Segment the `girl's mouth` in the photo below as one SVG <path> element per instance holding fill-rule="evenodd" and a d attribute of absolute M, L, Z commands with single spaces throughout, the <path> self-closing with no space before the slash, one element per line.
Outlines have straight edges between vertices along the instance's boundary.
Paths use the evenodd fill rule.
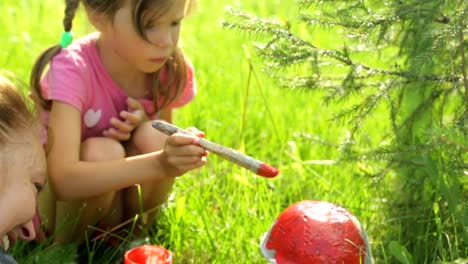
<path fill-rule="evenodd" d="M 151 61 L 155 63 L 163 64 L 167 59 L 166 57 L 161 57 L 159 58 L 152 58 Z"/>

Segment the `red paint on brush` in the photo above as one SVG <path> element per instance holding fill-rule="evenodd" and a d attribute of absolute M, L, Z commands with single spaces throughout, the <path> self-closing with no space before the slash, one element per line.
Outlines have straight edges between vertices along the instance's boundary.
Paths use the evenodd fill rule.
<path fill-rule="evenodd" d="M 261 176 L 268 177 L 266 178 L 271 178 L 277 176 L 279 172 L 279 170 L 265 163 L 262 163 L 260 167 L 258 169 L 256 173 Z"/>

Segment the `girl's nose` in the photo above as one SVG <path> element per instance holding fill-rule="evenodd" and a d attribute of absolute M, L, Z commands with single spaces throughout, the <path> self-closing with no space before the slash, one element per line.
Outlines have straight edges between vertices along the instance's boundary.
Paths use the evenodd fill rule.
<path fill-rule="evenodd" d="M 170 30 L 160 29 L 158 29 L 151 33 L 148 37 L 151 43 L 161 48 L 167 48 L 172 47 L 174 43 L 173 42 L 172 35 Z"/>
<path fill-rule="evenodd" d="M 29 241 L 34 239 L 36 236 L 36 232 L 32 221 L 30 221 L 27 223 L 22 225 L 21 228 L 20 233 L 19 231 L 18 238 L 20 239 Z"/>

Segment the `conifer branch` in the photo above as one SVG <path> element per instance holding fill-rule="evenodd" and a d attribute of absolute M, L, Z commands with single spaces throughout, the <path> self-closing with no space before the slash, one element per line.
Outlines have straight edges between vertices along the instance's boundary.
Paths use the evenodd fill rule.
<path fill-rule="evenodd" d="M 459 46 L 461 61 L 461 70 L 463 78 L 464 91 L 465 97 L 465 117 L 468 117 L 468 86 L 467 63 L 465 51 L 465 42 L 463 30 L 465 28 L 464 24 L 461 20 L 460 23 L 460 29 L 458 32 L 459 42 Z"/>
<path fill-rule="evenodd" d="M 317 55 L 331 58 L 347 66 L 362 69 L 368 71 L 369 77 L 377 74 L 402 77 L 411 81 L 457 82 L 461 81 L 462 77 L 455 75 L 451 75 L 443 76 L 427 74 L 417 74 L 407 71 L 398 71 L 375 68 L 352 60 L 346 51 L 333 50 L 320 48 L 313 44 L 304 40 L 296 35 L 288 28 L 277 20 L 260 18 L 232 8 L 226 9 L 233 18 L 236 18 L 240 21 L 223 21 L 222 25 L 227 28 L 232 29 L 237 29 L 242 32 L 259 33 L 273 37 L 267 44 L 262 45 L 258 44 L 256 46 L 260 56 L 273 62 L 275 67 L 288 67 L 292 65 L 309 61 Z"/>

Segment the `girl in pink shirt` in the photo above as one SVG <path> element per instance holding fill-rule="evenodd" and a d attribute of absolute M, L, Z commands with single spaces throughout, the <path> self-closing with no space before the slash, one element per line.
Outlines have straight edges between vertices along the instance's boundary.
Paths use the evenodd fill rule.
<path fill-rule="evenodd" d="M 109 229 L 133 217 L 138 213 L 156 208 L 165 202 L 175 178 L 206 164 L 206 151 L 198 145 L 196 134 L 203 134 L 193 127 L 193 135 L 175 134 L 169 137 L 152 128 L 151 120 L 157 118 L 172 122 L 172 109 L 185 105 L 192 100 L 196 92 L 193 69 L 178 47 L 180 24 L 192 4 L 192 0 L 104 0 L 100 1 L 82 0 L 89 19 L 98 32 L 72 42 L 70 33 L 73 19 L 80 0 L 67 0 L 64 20 L 64 33 L 60 44 L 46 50 L 39 58 L 34 66 L 31 76 L 34 97 L 42 109 L 42 118 L 47 127 L 44 143 L 47 148 L 49 183 L 39 201 L 42 220 L 49 234 L 53 233 L 55 242 L 60 243 L 83 240 L 89 226 L 96 226 L 100 229 Z M 137 219 L 146 219 L 138 225 L 143 228 L 152 224 L 154 213 L 148 213 Z M 141 198 L 137 190 L 136 184 L 141 185 Z M 143 208 L 139 208 L 141 199 Z M 50 62 L 50 67 L 43 73 Z"/>

